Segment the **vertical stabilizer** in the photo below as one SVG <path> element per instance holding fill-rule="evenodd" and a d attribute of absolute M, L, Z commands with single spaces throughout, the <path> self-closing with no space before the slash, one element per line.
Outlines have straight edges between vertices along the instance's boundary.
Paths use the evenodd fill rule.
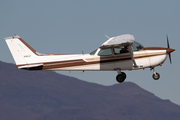
<path fill-rule="evenodd" d="M 24 66 L 28 67 L 29 64 L 39 63 L 38 56 L 35 50 L 30 46 L 21 38 L 17 35 L 15 35 L 15 36 L 4 38 L 7 44 L 14 59 L 18 69 L 19 68 L 21 67 L 19 66 Z"/>

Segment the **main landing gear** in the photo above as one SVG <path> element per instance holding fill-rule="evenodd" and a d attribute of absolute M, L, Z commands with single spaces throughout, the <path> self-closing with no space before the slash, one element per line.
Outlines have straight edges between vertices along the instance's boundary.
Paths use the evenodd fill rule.
<path fill-rule="evenodd" d="M 155 72 L 154 68 L 151 68 L 151 69 L 153 73 L 152 77 L 153 77 L 154 80 L 158 80 L 160 78 L 160 74 L 156 72 Z"/>
<path fill-rule="evenodd" d="M 116 77 L 117 82 L 121 83 L 124 82 L 125 78 L 126 80 L 126 75 L 123 71 L 122 73 L 121 70 L 117 70 L 118 74 Z"/>

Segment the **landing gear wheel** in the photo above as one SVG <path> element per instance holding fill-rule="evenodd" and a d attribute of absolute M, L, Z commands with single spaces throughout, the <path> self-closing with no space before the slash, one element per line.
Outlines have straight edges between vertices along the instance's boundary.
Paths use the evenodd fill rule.
<path fill-rule="evenodd" d="M 125 78 L 126 80 L 126 74 L 123 72 L 122 71 L 120 75 L 119 73 L 116 77 L 117 82 L 121 83 L 124 82 Z"/>
<path fill-rule="evenodd" d="M 158 80 L 160 78 L 160 74 L 158 73 L 155 74 L 157 75 L 153 74 L 153 76 L 152 76 L 154 80 Z"/>

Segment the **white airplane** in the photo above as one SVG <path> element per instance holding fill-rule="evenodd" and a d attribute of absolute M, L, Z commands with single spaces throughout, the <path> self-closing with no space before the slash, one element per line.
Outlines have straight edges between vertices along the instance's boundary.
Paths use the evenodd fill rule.
<path fill-rule="evenodd" d="M 17 35 L 10 37 L 4 38 L 16 63 L 16 68 L 20 69 L 31 70 L 52 70 L 57 71 L 59 70 L 68 71 L 117 71 L 118 73 L 116 80 L 121 84 L 126 78 L 126 74 L 120 71 L 129 70 L 135 70 L 149 68 L 153 71 L 153 78 L 157 81 L 160 77 L 159 73 L 155 72 L 154 68 L 162 65 L 165 61 L 168 55 L 171 63 L 171 57 L 170 53 L 176 50 L 169 47 L 168 36 L 167 39 L 168 48 L 156 47 L 143 47 L 140 43 L 136 42 L 134 36 L 130 34 L 122 35 L 110 38 L 105 42 L 97 49 L 88 54 L 42 54 L 37 52 L 21 38 Z"/>

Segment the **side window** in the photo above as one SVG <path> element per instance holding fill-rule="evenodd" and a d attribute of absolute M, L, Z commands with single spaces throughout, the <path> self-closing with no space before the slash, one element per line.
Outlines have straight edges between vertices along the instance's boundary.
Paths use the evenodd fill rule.
<path fill-rule="evenodd" d="M 114 48 L 114 53 L 115 55 L 118 54 L 128 53 L 129 52 L 127 47 L 125 46 L 120 46 L 122 47 Z"/>
<path fill-rule="evenodd" d="M 111 48 L 107 49 L 101 49 L 98 54 L 100 56 L 107 56 L 112 55 L 112 53 Z"/>

